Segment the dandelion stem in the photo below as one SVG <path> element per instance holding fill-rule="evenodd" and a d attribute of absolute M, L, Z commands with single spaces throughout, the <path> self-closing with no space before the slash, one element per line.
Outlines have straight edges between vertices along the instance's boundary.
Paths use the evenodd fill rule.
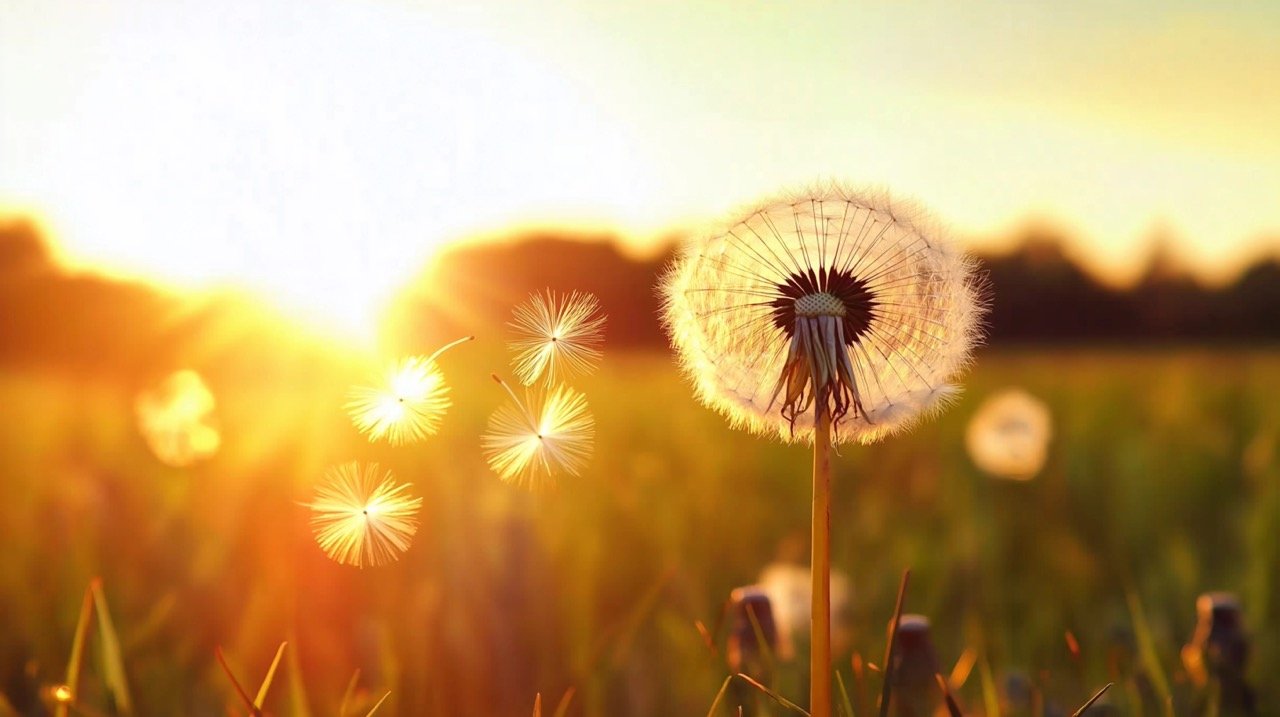
<path fill-rule="evenodd" d="M 811 575 L 812 581 L 811 644 L 810 672 L 811 676 L 809 709 L 813 717 L 830 717 L 832 701 L 831 666 L 830 549 L 831 416 L 825 400 L 815 402 L 815 431 L 814 436 Z"/>
<path fill-rule="evenodd" d="M 456 346 L 474 339 L 474 336 L 466 336 L 453 341 L 443 346 L 438 349 L 428 357 L 428 363 L 434 362 L 439 356 L 448 350 Z"/>

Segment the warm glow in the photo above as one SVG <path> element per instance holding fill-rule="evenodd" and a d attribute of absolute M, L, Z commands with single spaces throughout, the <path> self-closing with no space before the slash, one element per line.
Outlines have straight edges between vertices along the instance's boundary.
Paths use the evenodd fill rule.
<path fill-rule="evenodd" d="M 614 219 L 636 216 L 638 176 L 626 128 L 598 110 L 593 96 L 533 52 L 412 8 L 387 3 L 272 4 L 242 16 L 211 5 L 113 12 L 68 6 L 17 11 L 0 26 L 0 131 L 0 201 L 36 209 L 46 217 L 71 264 L 181 287 L 241 286 L 266 293 L 306 318 L 337 325 L 358 336 L 372 336 L 380 309 L 449 240 L 527 220 L 582 217 L 589 211 Z"/>

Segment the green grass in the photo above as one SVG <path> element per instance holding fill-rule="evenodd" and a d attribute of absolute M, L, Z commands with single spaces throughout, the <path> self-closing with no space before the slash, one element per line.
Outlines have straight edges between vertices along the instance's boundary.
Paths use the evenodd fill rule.
<path fill-rule="evenodd" d="M 806 555 L 808 452 L 730 431 L 719 417 L 697 405 L 665 355 L 608 355 L 600 373 L 575 383 L 586 392 L 597 420 L 596 455 L 587 474 L 539 495 L 501 484 L 484 465 L 478 442 L 488 414 L 504 397 L 487 376 L 506 364 L 498 346 L 477 342 L 442 359 L 456 401 L 439 436 L 413 447 L 369 446 L 351 429 L 341 408 L 351 376 L 312 370 L 305 376 L 214 382 L 225 445 L 216 458 L 187 470 L 165 468 L 152 458 L 132 425 L 132 387 L 28 373 L 0 375 L 0 497 L 0 617 L 0 691 L 20 712 L 64 680 L 86 586 L 99 575 L 115 648 L 90 635 L 79 679 L 80 700 L 99 709 L 124 694 L 137 714 L 221 714 L 239 700 L 213 655 L 220 644 L 239 675 L 267 675 L 282 640 L 290 645 L 263 705 L 275 714 L 335 714 L 357 669 L 346 713 L 365 714 L 390 690 L 378 714 L 432 715 L 528 714 L 535 695 L 571 695 L 570 715 L 684 715 L 729 714 L 742 702 L 782 708 L 734 679 L 694 624 L 714 625 L 731 588 L 752 582 L 768 561 Z M 978 650 L 980 670 L 954 693 L 970 715 L 997 701 L 985 673 L 1026 673 L 1044 698 L 1071 713 L 1106 682 L 1117 682 L 1107 699 L 1122 707 L 1164 679 L 1177 700 L 1188 691 L 1176 655 L 1194 627 L 1194 598 L 1210 588 L 1239 592 L 1255 647 L 1251 669 L 1266 709 L 1279 710 L 1280 646 L 1280 353 L 1120 352 L 990 352 L 980 357 L 962 400 L 939 419 L 874 447 L 843 447 L 834 463 L 833 562 L 853 583 L 850 648 L 836 658 L 843 684 L 855 686 L 850 653 L 879 660 L 902 569 L 913 571 L 906 611 L 930 615 L 945 673 L 966 648 Z M 402 561 L 388 568 L 357 570 L 330 563 L 312 543 L 302 502 L 327 465 L 352 459 L 377 460 L 425 497 L 420 534 Z M 1009 385 L 1020 385 L 1050 403 L 1058 427 L 1049 464 L 1035 482 L 995 482 L 977 472 L 963 452 L 964 423 L 984 394 Z M 780 664 L 765 687 L 804 706 L 804 665 Z M 1063 637 L 1069 629 L 1080 641 L 1081 662 L 1074 661 Z M 1144 625 L 1134 626 L 1127 592 L 1140 602 Z M 863 689 L 879 692 L 875 674 Z"/>

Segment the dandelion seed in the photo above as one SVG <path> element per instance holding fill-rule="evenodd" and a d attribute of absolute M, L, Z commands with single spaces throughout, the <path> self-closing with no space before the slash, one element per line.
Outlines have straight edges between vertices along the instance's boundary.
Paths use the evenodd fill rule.
<path fill-rule="evenodd" d="M 184 467 L 214 455 L 220 446 L 221 438 L 213 414 L 216 404 L 214 396 L 198 373 L 191 370 L 181 370 L 170 375 L 157 385 L 140 393 L 134 403 L 140 432 L 155 456 L 163 463 L 176 467 Z"/>
<path fill-rule="evenodd" d="M 989 397 L 972 417 L 966 430 L 966 445 L 970 456 L 976 466 L 992 476 L 1016 480 L 1029 480 L 1038 474 L 1046 462 L 1052 431 L 1052 421 L 1049 409 L 1044 402 L 1019 389 L 1007 389 Z"/>
<path fill-rule="evenodd" d="M 306 506 L 312 509 L 311 525 L 318 544 L 329 557 L 341 564 L 359 567 L 384 565 L 396 561 L 409 546 L 418 526 L 417 514 L 422 504 L 422 499 L 409 495 L 409 484 L 397 484 L 390 471 L 380 470 L 376 463 L 361 465 L 357 461 L 330 468 L 316 491 L 313 501 Z"/>
<path fill-rule="evenodd" d="M 416 442 L 436 433 L 446 411 L 452 405 L 448 395 L 449 389 L 436 360 L 443 352 L 475 337 L 464 337 L 443 347 L 428 357 L 414 356 L 403 359 L 389 367 L 381 384 L 376 386 L 359 386 L 351 389 L 346 407 L 355 427 L 373 442 L 385 440 L 394 445 Z"/>
<path fill-rule="evenodd" d="M 594 425 L 585 396 L 562 384 L 546 391 L 535 389 L 526 391 L 525 400 L 521 400 L 507 384 L 495 375 L 494 379 L 509 393 L 512 402 L 500 406 L 491 417 L 481 442 L 489 464 L 502 480 L 539 487 L 550 482 L 562 471 L 577 476 L 591 456 Z"/>
<path fill-rule="evenodd" d="M 930 224 L 909 217 L 886 197 L 860 194 L 834 187 L 816 192 L 770 199 L 691 241 L 664 280 L 664 320 L 683 367 L 703 402 L 725 415 L 733 425 L 787 440 L 812 440 L 816 413 L 823 412 L 835 425 L 835 441 L 854 439 L 867 443 L 900 429 L 921 415 L 940 407 L 958 391 L 950 380 L 969 360 L 980 310 L 968 258 L 948 246 L 943 235 Z"/>
<path fill-rule="evenodd" d="M 568 375 L 590 373 L 601 356 L 602 332 L 607 318 L 599 313 L 599 302 L 593 294 L 575 292 L 557 297 L 548 291 L 544 296 L 536 294 L 515 309 L 513 321 L 509 323 L 518 336 L 508 345 L 515 354 L 514 369 L 523 385 L 532 385 L 541 378 L 547 387 Z"/>

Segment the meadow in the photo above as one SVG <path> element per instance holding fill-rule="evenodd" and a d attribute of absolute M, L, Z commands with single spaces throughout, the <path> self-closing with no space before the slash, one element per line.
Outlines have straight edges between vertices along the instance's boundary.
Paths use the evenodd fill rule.
<path fill-rule="evenodd" d="M 488 376 L 508 364 L 499 339 L 484 336 L 440 359 L 455 399 L 439 435 L 405 448 L 371 445 L 353 429 L 343 409 L 347 389 L 359 376 L 353 363 L 305 364 L 288 371 L 209 373 L 223 444 L 214 457 L 182 470 L 158 463 L 137 432 L 132 405 L 138 384 L 30 369 L 0 375 L 0 690 L 17 714 L 44 714 L 52 686 L 62 683 L 85 589 L 97 577 L 109 606 L 136 715 L 221 715 L 236 710 L 235 692 L 214 657 L 219 645 L 241 680 L 256 687 L 282 640 L 289 646 L 265 706 L 274 715 L 335 715 L 354 672 L 359 671 L 349 714 L 363 714 L 388 690 L 380 715 L 527 715 L 540 692 L 547 715 L 570 689 L 569 715 L 704 715 L 728 675 L 720 615 L 732 588 L 750 584 L 774 561 L 807 565 L 808 478 L 805 450 L 737 433 L 695 400 L 667 354 L 609 352 L 596 374 L 576 380 L 596 418 L 595 454 L 585 474 L 538 493 L 503 483 L 487 468 L 478 444 L 488 416 L 504 397 Z M 1209 589 L 1237 592 L 1254 646 L 1249 670 L 1264 715 L 1280 708 L 1280 387 L 1280 353 L 1261 350 L 1000 349 L 980 351 L 960 401 L 937 419 L 871 447 L 844 446 L 834 461 L 833 564 L 853 586 L 837 665 L 862 716 L 880 687 L 873 669 L 855 675 L 854 663 L 880 663 L 901 572 L 913 571 L 905 609 L 929 616 L 944 673 L 966 656 L 954 690 L 968 714 L 982 714 L 1017 674 L 1036 697 L 1025 707 L 1002 695 L 1001 714 L 1068 714 L 1105 682 L 1117 683 L 1107 698 L 1122 714 L 1161 714 L 1159 683 L 1167 681 L 1179 707 L 1191 698 L 1178 651 L 1195 629 L 1195 598 Z M 325 467 L 354 459 L 378 462 L 412 485 L 424 503 L 415 544 L 391 567 L 357 569 L 332 562 L 314 545 L 304 504 Z M 1056 426 L 1048 464 L 1031 482 L 1000 481 L 982 474 L 965 454 L 965 425 L 985 395 L 1016 385 L 1048 402 Z M 110 715 L 101 643 L 90 636 L 78 701 Z M 803 663 L 770 655 L 769 684 L 788 699 L 805 699 Z M 787 713 L 735 680 L 716 713 Z"/>

